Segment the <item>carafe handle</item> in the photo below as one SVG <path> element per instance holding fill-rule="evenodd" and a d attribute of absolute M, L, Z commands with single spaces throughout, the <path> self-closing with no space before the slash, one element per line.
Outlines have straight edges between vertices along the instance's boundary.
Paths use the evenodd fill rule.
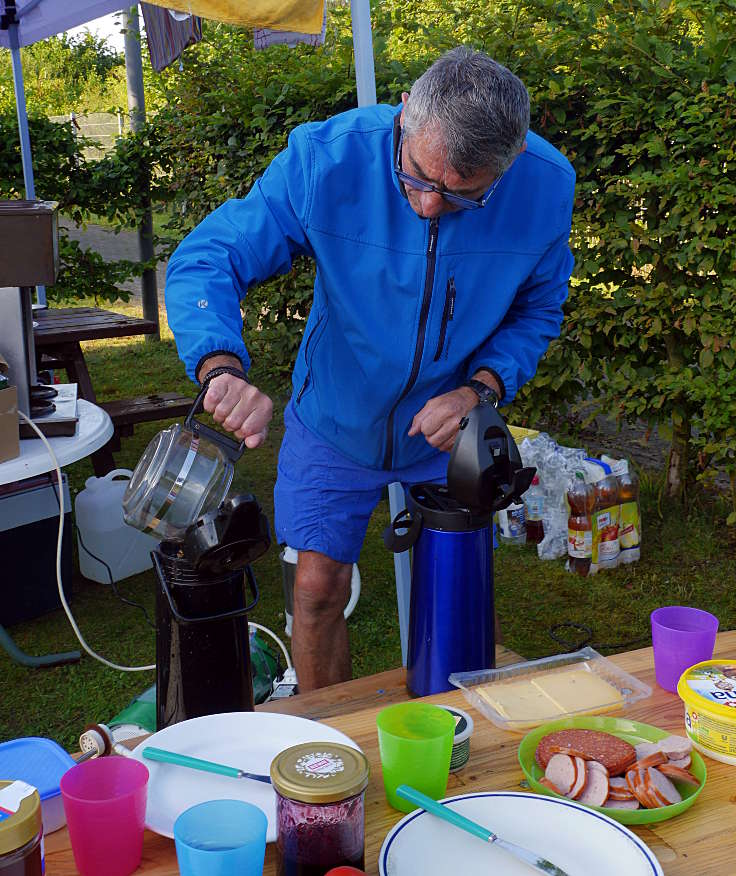
<path fill-rule="evenodd" d="M 206 383 L 200 391 L 185 419 L 184 426 L 198 436 L 201 435 L 223 449 L 230 461 L 234 463 L 242 456 L 245 448 L 245 442 L 238 442 L 215 429 L 202 423 L 195 418 L 197 414 L 203 411 L 203 403 L 207 390 Z"/>
<path fill-rule="evenodd" d="M 412 513 L 408 509 L 404 509 L 397 514 L 392 522 L 384 529 L 383 536 L 384 544 L 387 549 L 395 553 L 401 553 L 412 547 L 418 539 L 423 523 L 422 513 L 416 510 Z M 408 530 L 402 535 L 397 534 L 399 529 Z"/>

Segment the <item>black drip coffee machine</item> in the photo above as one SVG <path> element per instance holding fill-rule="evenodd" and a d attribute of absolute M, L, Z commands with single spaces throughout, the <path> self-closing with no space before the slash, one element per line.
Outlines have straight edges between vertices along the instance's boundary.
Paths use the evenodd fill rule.
<path fill-rule="evenodd" d="M 252 711 L 254 707 L 247 614 L 258 602 L 258 590 L 251 564 L 268 550 L 270 539 L 268 521 L 252 494 L 227 496 L 236 464 L 245 446 L 197 420 L 207 388 L 203 386 L 184 422 L 160 431 L 149 444 L 134 470 L 123 498 L 123 516 L 127 523 L 162 540 L 151 555 L 158 580 L 156 609 L 157 623 L 157 729 L 190 718 L 231 711 Z"/>
<path fill-rule="evenodd" d="M 156 652 L 157 676 L 157 729 L 194 717 L 230 711 L 252 711 L 254 707 L 247 614 L 255 607 L 259 597 L 257 583 L 250 564 L 268 550 L 270 542 L 268 522 L 252 494 L 227 498 L 219 508 L 201 517 L 188 528 L 182 542 L 163 541 L 152 553 L 158 584 L 156 607 L 157 627 Z"/>

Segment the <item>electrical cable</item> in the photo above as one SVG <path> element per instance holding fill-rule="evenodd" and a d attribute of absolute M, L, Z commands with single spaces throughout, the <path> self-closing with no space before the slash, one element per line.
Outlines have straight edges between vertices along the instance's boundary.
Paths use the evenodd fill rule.
<path fill-rule="evenodd" d="M 45 446 L 54 466 L 59 488 L 58 498 L 59 502 L 59 523 L 56 556 L 56 569 L 57 585 L 61 603 L 74 632 L 83 649 L 92 657 L 110 668 L 125 672 L 150 671 L 156 668 L 155 664 L 144 666 L 130 667 L 120 665 L 108 660 L 97 653 L 86 643 L 68 605 L 63 588 L 61 570 L 62 544 L 64 525 L 64 504 L 63 485 L 61 471 L 58 461 L 50 444 L 46 437 L 31 419 L 25 415 L 22 411 L 18 411 L 19 416 L 34 430 Z"/>
<path fill-rule="evenodd" d="M 607 644 L 607 643 L 593 643 L 594 634 L 592 628 L 576 622 L 563 622 L 548 629 L 548 633 L 552 639 L 563 646 L 569 651 L 577 651 L 588 645 L 598 651 L 607 650 L 617 651 L 627 649 L 635 645 L 642 645 L 649 642 L 651 637 L 649 635 L 623 642 Z M 557 632 L 565 629 L 585 633 L 584 638 L 572 641 L 561 637 Z"/>
<path fill-rule="evenodd" d="M 279 646 L 284 656 L 286 663 L 286 669 L 288 670 L 293 668 L 292 662 L 287 649 L 282 640 L 268 628 L 252 621 L 248 621 L 249 628 L 254 628 L 263 632 L 270 636 Z"/>

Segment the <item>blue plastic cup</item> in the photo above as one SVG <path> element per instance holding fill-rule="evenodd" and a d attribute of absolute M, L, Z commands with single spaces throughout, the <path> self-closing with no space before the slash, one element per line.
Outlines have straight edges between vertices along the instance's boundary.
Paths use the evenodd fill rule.
<path fill-rule="evenodd" d="M 264 862 L 268 819 L 261 809 L 247 802 L 234 800 L 214 800 L 195 805 L 182 813 L 176 820 L 174 826 L 174 836 L 179 868 L 181 876 L 262 876 Z"/>

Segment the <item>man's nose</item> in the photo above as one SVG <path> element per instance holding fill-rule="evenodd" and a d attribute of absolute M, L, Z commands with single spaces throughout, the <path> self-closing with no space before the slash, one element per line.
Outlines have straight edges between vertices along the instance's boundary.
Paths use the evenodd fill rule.
<path fill-rule="evenodd" d="M 438 216 L 443 213 L 446 205 L 443 197 L 439 193 L 432 191 L 420 193 L 420 202 L 423 215 L 428 218 L 432 218 Z"/>

